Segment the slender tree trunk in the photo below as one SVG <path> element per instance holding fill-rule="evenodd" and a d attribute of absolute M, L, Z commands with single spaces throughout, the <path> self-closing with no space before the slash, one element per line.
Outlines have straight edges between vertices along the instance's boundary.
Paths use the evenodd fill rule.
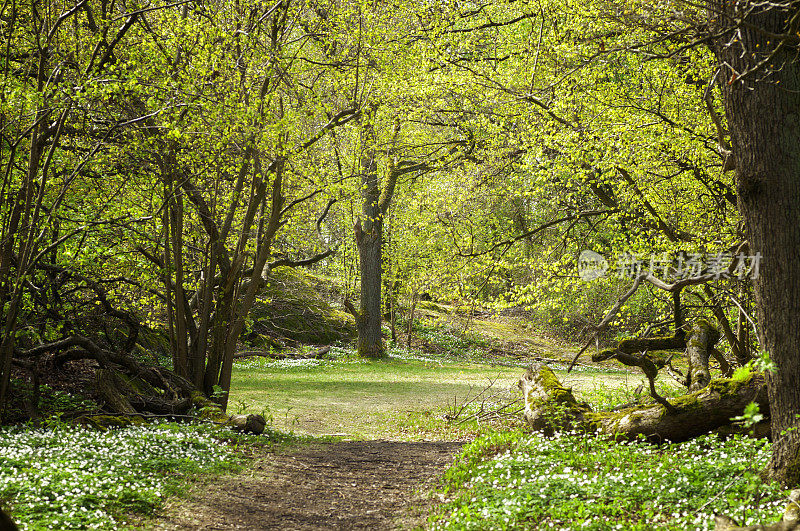
<path fill-rule="evenodd" d="M 736 174 L 739 208 L 745 221 L 751 254 L 760 253 L 762 257 L 754 284 L 756 305 L 760 326 L 761 344 L 778 367 L 767 378 L 772 425 L 773 452 L 769 470 L 774 477 L 786 484 L 800 484 L 800 383 L 800 196 L 800 65 L 795 44 L 776 38 L 776 34 L 796 32 L 798 14 L 788 1 L 766 4 L 756 7 L 757 2 L 732 2 L 713 0 L 710 7 L 728 16 L 716 16 L 715 21 L 737 20 L 749 9 L 753 10 L 736 29 L 736 39 L 730 31 L 717 41 L 714 49 L 722 69 L 718 77 L 722 91 L 736 164 Z"/>

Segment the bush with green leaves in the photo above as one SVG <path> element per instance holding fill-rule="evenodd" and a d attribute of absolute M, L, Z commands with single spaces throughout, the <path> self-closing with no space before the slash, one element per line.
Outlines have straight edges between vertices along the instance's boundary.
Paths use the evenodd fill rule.
<path fill-rule="evenodd" d="M 444 490 L 451 499 L 431 521 L 433 529 L 515 529 L 519 528 L 594 529 L 713 529 L 713 514 L 727 514 L 746 524 L 776 521 L 779 517 L 787 495 L 776 483 L 762 483 L 757 472 L 767 464 L 770 453 L 769 443 L 761 439 L 738 437 L 723 440 L 711 435 L 680 444 L 653 445 L 642 441 L 619 442 L 605 436 L 575 432 L 557 433 L 551 437 L 517 432 L 486 435 L 469 444 L 445 477 Z"/>
<path fill-rule="evenodd" d="M 190 475 L 219 472 L 236 467 L 238 459 L 231 446 L 220 441 L 221 436 L 238 441 L 240 437 L 231 432 L 206 426 L 160 423 L 151 425 L 99 431 L 61 424 L 48 428 L 13 427 L 0 429 L 0 502 L 12 511 L 12 515 L 24 529 L 105 529 L 117 527 L 129 513 L 148 514 L 161 505 L 165 498 L 181 489 Z"/>

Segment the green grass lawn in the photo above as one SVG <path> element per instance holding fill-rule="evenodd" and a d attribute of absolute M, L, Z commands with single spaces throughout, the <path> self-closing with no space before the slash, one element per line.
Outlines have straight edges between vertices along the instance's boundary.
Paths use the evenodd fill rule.
<path fill-rule="evenodd" d="M 356 438 L 418 438 L 436 431 L 445 423 L 437 418 L 453 400 L 478 392 L 489 384 L 489 378 L 497 380 L 494 387 L 499 391 L 511 389 L 522 371 L 518 368 L 484 366 L 469 364 L 436 365 L 418 361 L 387 360 L 349 363 L 327 363 L 314 367 L 282 368 L 266 365 L 256 368 L 237 367 L 234 373 L 230 404 L 234 408 L 242 402 L 250 412 L 268 408 L 273 416 L 275 428 L 309 434 L 341 434 Z"/>
<path fill-rule="evenodd" d="M 338 434 L 353 438 L 434 439 L 457 437 L 481 428 L 469 423 L 456 427 L 448 424 L 442 417 L 456 403 L 483 390 L 491 380 L 496 381 L 489 394 L 496 394 L 495 400 L 508 399 L 517 393 L 517 382 L 524 370 L 519 367 L 492 366 L 474 363 L 437 363 L 428 361 L 389 359 L 384 361 L 340 362 L 327 362 L 314 366 L 288 367 L 259 360 L 236 365 L 234 370 L 229 410 L 243 409 L 249 412 L 260 412 L 266 409 L 272 414 L 275 428 L 313 435 Z M 559 377 L 586 397 L 612 395 L 618 396 L 621 389 L 631 389 L 639 384 L 639 376 L 618 372 L 583 372 L 566 375 L 562 372 Z"/>

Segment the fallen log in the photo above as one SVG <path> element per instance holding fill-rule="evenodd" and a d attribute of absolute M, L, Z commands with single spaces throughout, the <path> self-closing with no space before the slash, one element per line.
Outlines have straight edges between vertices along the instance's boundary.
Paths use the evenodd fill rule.
<path fill-rule="evenodd" d="M 542 364 L 534 364 L 529 367 L 519 382 L 525 401 L 524 416 L 532 428 L 545 431 L 573 427 L 599 432 L 626 439 L 635 439 L 642 436 L 653 442 L 671 441 L 678 442 L 687 440 L 732 423 L 731 419 L 742 414 L 749 402 L 757 402 L 764 414 L 768 409 L 767 395 L 763 376 L 750 373 L 737 378 L 715 379 L 702 389 L 669 401 L 669 406 L 659 403 L 632 407 L 610 412 L 596 412 L 587 404 L 577 400 L 570 389 L 564 387 L 550 368 Z"/>

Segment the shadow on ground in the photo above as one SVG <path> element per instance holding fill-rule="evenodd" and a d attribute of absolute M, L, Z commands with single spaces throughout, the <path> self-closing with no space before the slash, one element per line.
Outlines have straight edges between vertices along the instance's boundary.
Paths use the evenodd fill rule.
<path fill-rule="evenodd" d="M 166 507 L 152 524 L 155 529 L 185 530 L 190 529 L 226 530 L 235 529 L 280 529 L 284 530 L 413 528 L 422 525 L 435 501 L 427 495 L 461 447 L 461 442 L 346 441 L 338 443 L 305 447 L 285 454 L 268 454 L 258 459 L 242 474 L 224 478 L 212 484 L 195 487 L 188 500 L 178 499 Z"/>

